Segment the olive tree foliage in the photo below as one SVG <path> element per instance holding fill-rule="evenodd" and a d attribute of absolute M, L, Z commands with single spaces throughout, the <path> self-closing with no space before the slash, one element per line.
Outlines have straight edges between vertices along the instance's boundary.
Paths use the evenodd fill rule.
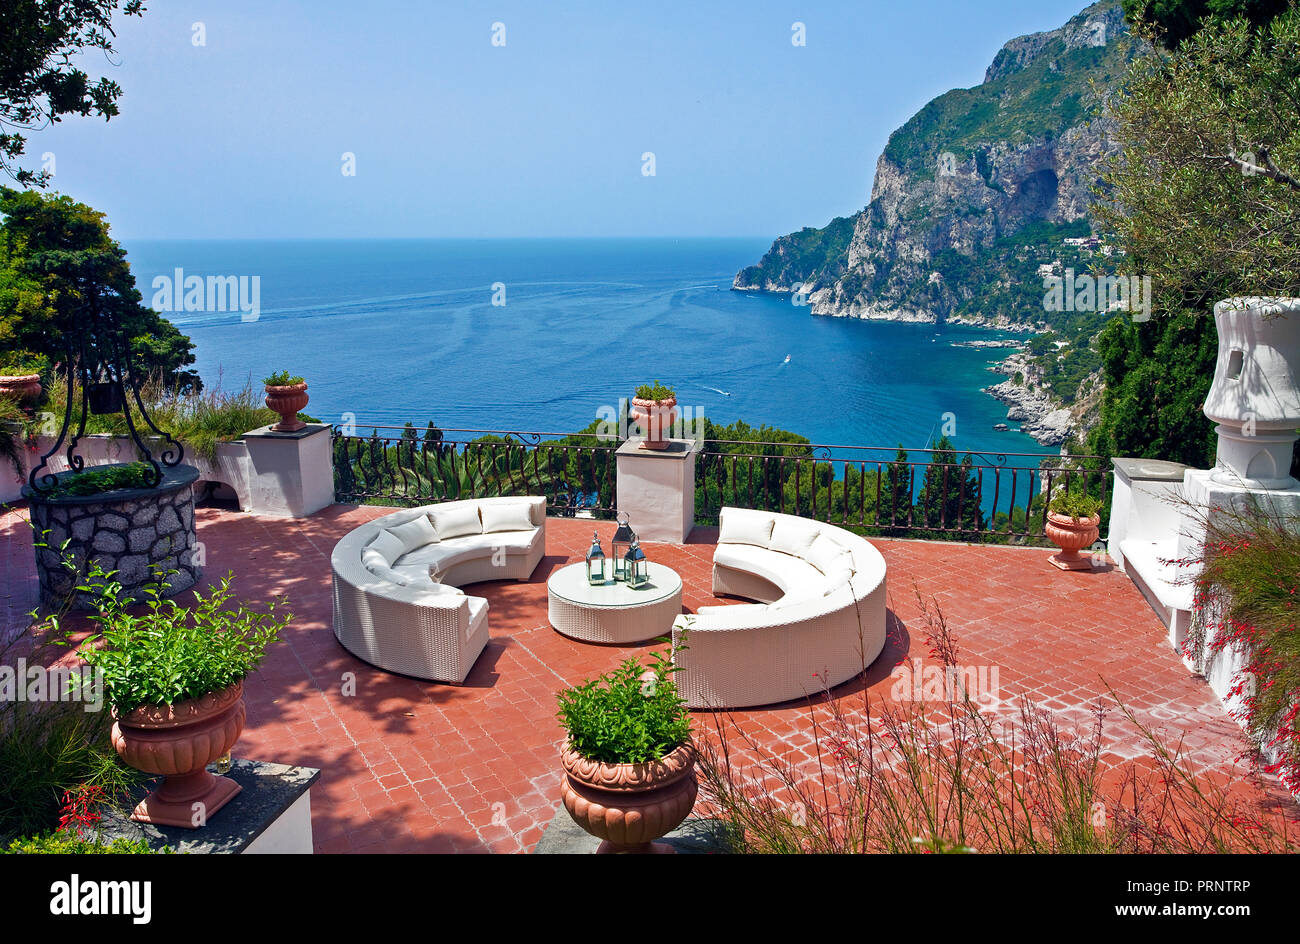
<path fill-rule="evenodd" d="M 1253 28 L 1262 27 L 1288 9 L 1290 0 L 1121 0 L 1121 6 L 1131 23 L 1146 27 L 1152 38 L 1168 49 L 1173 49 L 1208 23 L 1219 23 L 1239 18 L 1245 19 Z"/>
<path fill-rule="evenodd" d="M 99 116 L 108 120 L 118 114 L 117 101 L 123 90 L 106 76 L 93 80 L 78 64 L 78 55 L 96 49 L 109 58 L 114 53 L 112 19 L 120 6 L 123 16 L 140 16 L 146 11 L 140 0 L 24 0 L 0 1 L 0 170 L 23 186 L 45 186 L 50 176 L 45 169 L 38 173 L 17 166 L 26 146 L 25 134 L 61 120 L 64 115 Z"/>
<path fill-rule="evenodd" d="M 1098 341 L 1106 384 L 1101 420 L 1090 436 L 1089 448 L 1102 454 L 1157 457 L 1199 465 L 1212 463 L 1214 436 L 1200 408 L 1212 379 L 1217 341 L 1212 312 L 1215 301 L 1234 296 L 1300 296 L 1300 12 L 1294 6 L 1262 27 L 1244 19 L 1209 22 L 1170 52 L 1156 47 L 1136 59 L 1111 105 L 1119 149 L 1106 163 L 1094 211 L 1102 227 L 1113 233 L 1132 273 L 1151 277 L 1153 317 L 1144 323 L 1121 317 L 1107 324 Z"/>

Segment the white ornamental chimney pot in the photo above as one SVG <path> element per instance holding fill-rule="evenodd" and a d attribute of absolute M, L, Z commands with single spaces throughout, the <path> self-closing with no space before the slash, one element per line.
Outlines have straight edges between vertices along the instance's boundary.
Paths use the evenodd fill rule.
<path fill-rule="evenodd" d="M 1296 384 L 1300 365 L 1300 298 L 1245 297 L 1222 300 L 1214 308 L 1218 339 L 1218 353 L 1213 382 L 1202 411 L 1215 422 L 1218 439 L 1216 462 L 1211 478 L 1220 484 L 1250 488 L 1279 489 L 1294 487 L 1297 483 L 1289 474 L 1294 444 L 1300 424 L 1300 387 Z"/>

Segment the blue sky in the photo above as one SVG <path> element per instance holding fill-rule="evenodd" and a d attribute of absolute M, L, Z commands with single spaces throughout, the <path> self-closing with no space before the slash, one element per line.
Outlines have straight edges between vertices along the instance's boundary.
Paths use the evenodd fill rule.
<path fill-rule="evenodd" d="M 110 74 L 125 90 L 114 120 L 72 119 L 28 137 L 28 166 L 54 154 L 54 188 L 106 212 L 117 238 L 651 236 L 771 236 L 854 212 L 867 201 L 876 160 L 890 132 L 939 92 L 977 84 L 1000 45 L 1013 36 L 1058 26 L 1086 5 L 1082 0 L 928 0 L 868 2 L 449 3 L 311 0 L 191 2 L 152 0 L 144 17 L 119 23 L 117 67 L 97 54 L 86 59 L 87 72 Z M 805 25 L 806 46 L 790 42 L 796 21 Z M 642 174 L 644 152 L 655 154 L 655 176 Z M 343 174 L 343 152 L 355 154 L 355 176 Z M 493 46 L 493 23 L 504 24 L 505 46 Z M 195 24 L 202 23 L 205 45 L 194 45 Z"/>

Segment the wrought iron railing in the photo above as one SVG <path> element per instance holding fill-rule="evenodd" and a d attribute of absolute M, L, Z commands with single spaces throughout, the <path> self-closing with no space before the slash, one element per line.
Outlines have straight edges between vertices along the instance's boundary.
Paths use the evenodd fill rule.
<path fill-rule="evenodd" d="M 723 506 L 756 508 L 813 518 L 869 534 L 980 541 L 1028 541 L 1041 539 L 1048 509 L 1048 497 L 1063 488 L 1086 492 L 1106 506 L 1110 498 L 1110 462 L 1099 456 L 1049 456 L 1027 453 L 967 453 L 922 449 L 905 450 L 903 456 L 898 448 L 760 442 L 705 441 L 696 458 L 696 519 L 702 523 L 715 523 Z M 1103 506 L 1101 535 L 1105 536 L 1108 508 Z"/>
<path fill-rule="evenodd" d="M 716 524 L 722 506 L 756 508 L 814 518 L 866 534 L 978 541 L 1041 542 L 1049 497 L 1062 487 L 1085 491 L 1106 505 L 1110 494 L 1110 463 L 1098 456 L 1049 456 L 1027 453 L 961 453 L 890 448 L 759 441 L 704 441 L 697 443 L 695 514 L 699 524 Z M 617 507 L 615 440 L 601 435 L 467 429 L 421 430 L 408 427 L 377 427 L 335 432 L 333 447 L 336 499 L 401 506 L 497 495 L 544 495 L 551 515 L 612 518 Z M 1103 506 L 1101 534 L 1104 538 L 1108 508 Z"/>
<path fill-rule="evenodd" d="M 616 471 L 614 453 L 619 444 L 593 435 L 471 429 L 415 430 L 410 427 L 366 426 L 363 432 L 334 430 L 333 455 L 336 500 L 378 504 L 413 505 L 466 498 L 517 495 L 545 495 L 549 514 L 570 517 L 581 514 L 602 518 L 613 517 L 616 500 Z"/>

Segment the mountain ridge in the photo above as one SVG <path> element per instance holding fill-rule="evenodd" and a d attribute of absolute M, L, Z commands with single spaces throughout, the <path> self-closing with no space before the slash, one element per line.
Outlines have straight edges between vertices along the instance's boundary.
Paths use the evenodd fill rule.
<path fill-rule="evenodd" d="M 870 202 L 857 213 L 777 238 L 758 264 L 741 269 L 733 281 L 733 290 L 796 294 L 817 315 L 912 321 L 954 321 L 1001 326 L 1046 326 L 1056 320 L 1042 306 L 1042 278 L 1036 269 L 1065 238 L 1090 231 L 1089 209 L 1101 159 L 1114 151 L 1109 120 L 1099 114 L 1097 95 L 1113 89 L 1134 50 L 1118 0 L 1102 0 L 1087 7 L 1058 29 L 1016 37 L 1004 44 L 986 70 L 984 82 L 969 89 L 954 89 L 931 100 L 891 135 L 877 162 Z M 1029 229 L 1034 245 L 1015 246 L 1015 237 Z"/>

